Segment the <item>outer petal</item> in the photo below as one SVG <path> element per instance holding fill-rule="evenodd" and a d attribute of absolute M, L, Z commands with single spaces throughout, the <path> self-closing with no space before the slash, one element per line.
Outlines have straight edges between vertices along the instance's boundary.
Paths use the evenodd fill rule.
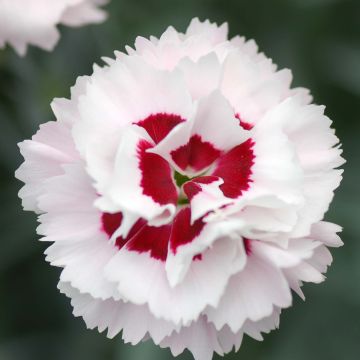
<path fill-rule="evenodd" d="M 136 51 L 128 48 L 128 53 L 132 55 L 136 53 L 142 56 L 148 63 L 157 68 L 166 69 L 174 69 L 182 58 L 189 58 L 195 62 L 201 57 L 206 55 L 225 44 L 229 47 L 227 38 L 228 27 L 226 23 L 219 26 L 208 21 L 201 22 L 195 17 L 191 22 L 185 34 L 177 32 L 173 27 L 169 27 L 161 36 L 160 39 L 153 37 L 148 40 L 142 37 L 137 38 L 135 44 Z"/>
<path fill-rule="evenodd" d="M 190 351 L 194 357 L 195 360 L 211 360 L 214 352 L 223 355 L 223 351 L 221 346 L 217 337 L 217 332 L 214 326 L 206 321 L 206 317 L 203 316 L 188 327 L 183 327 L 179 333 L 175 332 L 170 336 L 164 339 L 160 344 L 161 347 L 169 347 L 173 355 L 176 356 L 182 353 L 186 348 Z"/>
<path fill-rule="evenodd" d="M 70 130 L 66 125 L 56 122 L 49 122 L 40 126 L 40 130 L 33 136 L 32 140 L 26 140 L 19 144 L 20 150 L 25 160 L 16 172 L 15 175 L 17 178 L 25 183 L 24 187 L 20 190 L 19 195 L 22 199 L 22 203 L 25 210 L 31 210 L 36 212 L 40 211 L 37 205 L 37 200 L 44 190 L 44 182 L 51 177 L 59 175 L 63 173 L 62 165 L 65 164 L 78 161 L 78 156 L 76 151 L 72 142 Z"/>
<path fill-rule="evenodd" d="M 241 118 L 248 123 L 254 124 L 258 121 L 270 110 L 281 102 L 291 94 L 289 90 L 292 77 L 291 72 L 287 69 L 276 72 L 276 68 L 272 63 L 270 59 L 264 58 L 259 61 L 254 61 L 253 57 L 246 54 L 242 51 L 236 51 L 229 54 L 225 60 L 221 90 L 232 105 L 236 113 L 239 113 Z"/>
<path fill-rule="evenodd" d="M 276 267 L 264 261 L 254 254 L 252 254 L 247 258 L 247 263 L 244 269 L 230 279 L 227 289 L 217 308 L 208 307 L 205 313 L 210 321 L 214 323 L 217 329 L 221 329 L 224 325 L 228 325 L 233 332 L 237 332 L 244 324 L 246 320 L 257 321 L 271 315 L 274 310 L 274 306 L 283 308 L 291 305 L 291 293 L 287 282 L 281 271 Z"/>
<path fill-rule="evenodd" d="M 127 300 L 139 305 L 147 303 L 151 312 L 155 317 L 164 319 L 179 324 L 188 325 L 191 321 L 196 320 L 205 307 L 210 304 L 216 307 L 219 300 L 222 295 L 231 274 L 238 265 L 234 258 L 237 254 L 232 241 L 217 241 L 212 248 L 202 254 L 201 260 L 194 260 L 191 264 L 187 274 L 181 283 L 172 289 L 167 278 L 164 263 L 154 259 L 147 253 L 140 254 L 134 251 L 130 251 L 125 247 L 116 254 L 104 271 L 108 279 L 116 283 L 120 295 Z"/>
<path fill-rule="evenodd" d="M 74 316 L 79 316 L 83 317 L 87 327 L 91 329 L 96 328 L 101 332 L 108 329 L 107 336 L 112 338 L 122 331 L 122 337 L 125 342 L 134 345 L 145 339 L 148 333 L 153 340 L 157 344 L 172 333 L 175 330 L 180 330 L 174 324 L 155 318 L 149 311 L 146 305 L 139 306 L 124 302 L 120 300 L 116 301 L 112 299 L 103 300 L 95 299 L 88 294 L 82 294 L 68 283 L 60 282 L 58 286 L 61 292 L 71 299 L 71 303 L 74 309 L 73 312 Z"/>
<path fill-rule="evenodd" d="M 47 181 L 44 189 L 44 193 L 39 200 L 39 208 L 47 213 L 42 215 L 39 219 L 41 224 L 38 228 L 38 233 L 44 236 L 43 240 L 56 242 L 46 250 L 46 260 L 53 265 L 63 267 L 60 279 L 65 282 L 69 282 L 81 292 L 90 294 L 94 297 L 105 299 L 113 296 L 115 287 L 104 278 L 103 273 L 104 267 L 117 252 L 117 248 L 110 243 L 106 235 L 101 229 L 101 213 L 93 205 L 97 195 L 91 185 L 89 177 L 83 169 L 82 164 L 64 166 L 64 174 L 52 178 Z"/>
<path fill-rule="evenodd" d="M 299 213 L 299 220 L 297 225 L 293 232 L 293 236 L 304 236 L 309 233 L 311 224 L 320 221 L 323 217 L 333 197 L 333 192 L 338 186 L 342 178 L 342 170 L 333 170 L 344 163 L 344 161 L 341 156 L 342 150 L 337 145 L 339 141 L 330 127 L 331 123 L 330 119 L 323 115 L 324 107 L 313 105 L 303 105 L 300 99 L 294 98 L 283 103 L 273 115 L 279 118 L 288 118 L 292 115 L 292 121 L 287 121 L 285 129 L 296 150 L 301 166 L 304 170 L 304 182 L 303 189 L 305 197 L 305 201 L 303 206 Z"/>
<path fill-rule="evenodd" d="M 218 244 L 217 247 L 226 249 L 230 246 L 232 250 L 228 255 L 228 264 L 230 267 L 230 274 L 241 270 L 245 264 L 245 252 L 242 241 L 239 241 L 239 237 L 235 232 L 241 228 L 243 224 L 238 221 L 225 221 L 204 223 L 202 219 L 198 219 L 193 223 L 191 223 L 191 213 L 190 208 L 183 208 L 175 217 L 170 238 L 168 256 L 166 262 L 166 269 L 167 275 L 170 285 L 174 287 L 182 282 L 189 270 L 195 256 L 202 253 L 207 249 L 213 247 L 217 239 L 219 243 L 223 242 L 223 245 Z"/>

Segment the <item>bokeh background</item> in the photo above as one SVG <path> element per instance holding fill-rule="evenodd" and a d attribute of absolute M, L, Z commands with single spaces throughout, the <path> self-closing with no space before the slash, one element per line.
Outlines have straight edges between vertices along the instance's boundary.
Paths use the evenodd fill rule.
<path fill-rule="evenodd" d="M 20 58 L 9 48 L 0 52 L 0 306 L 0 360 L 139 360 L 172 359 L 169 351 L 158 349 L 150 342 L 134 347 L 122 344 L 121 335 L 111 341 L 96 331 L 87 330 L 82 320 L 72 316 L 69 301 L 55 289 L 60 271 L 45 263 L 43 253 L 45 245 L 39 242 L 35 230 L 37 223 L 33 214 L 23 212 L 17 194 L 21 184 L 14 179 L 14 171 L 22 161 L 16 144 L 34 133 L 40 123 L 53 119 L 49 104 L 54 97 L 68 97 L 70 88 L 77 76 L 90 73 L 94 62 L 101 63 L 100 56 L 111 56 L 114 49 L 122 50 L 126 44 L 132 44 L 137 35 L 159 35 L 170 24 L 183 31 L 192 17 L 208 18 L 219 23 L 226 21 L 230 24 L 230 35 L 242 34 L 249 38 L 255 38 L 261 49 L 281 67 L 292 68 L 294 75 L 294 85 L 311 88 L 315 102 L 327 105 L 327 115 L 334 120 L 334 126 L 343 144 L 346 161 L 344 179 L 326 219 L 343 225 L 344 247 L 333 251 L 334 261 L 325 284 L 305 286 L 306 302 L 295 299 L 294 307 L 283 312 L 280 329 L 265 336 L 265 341 L 260 343 L 246 337 L 239 353 L 227 355 L 227 359 L 260 360 L 355 360 L 360 359 L 360 222 L 359 216 L 360 152 L 360 0 L 190 0 L 113 0 L 107 8 L 111 16 L 105 24 L 77 29 L 61 28 L 62 38 L 54 52 L 48 53 L 31 47 L 26 58 Z M 187 352 L 178 358 L 183 360 L 192 358 Z"/>

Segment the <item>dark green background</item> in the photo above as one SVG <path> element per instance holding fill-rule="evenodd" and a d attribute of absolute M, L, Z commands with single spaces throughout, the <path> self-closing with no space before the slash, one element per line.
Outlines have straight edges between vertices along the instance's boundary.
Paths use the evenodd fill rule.
<path fill-rule="evenodd" d="M 56 288 L 59 271 L 45 263 L 43 253 L 45 245 L 37 241 L 35 216 L 22 211 L 17 195 L 20 185 L 12 175 L 21 162 L 16 143 L 31 136 L 40 124 L 53 118 L 49 104 L 54 97 L 68 97 L 70 88 L 78 75 L 89 74 L 93 63 L 99 62 L 102 55 L 111 56 L 113 49 L 123 49 L 126 44 L 133 44 L 136 35 L 159 35 L 170 24 L 183 31 L 192 17 L 197 16 L 219 22 L 229 21 L 231 36 L 241 34 L 256 40 L 263 51 L 282 67 L 292 68 L 294 75 L 294 84 L 311 88 L 316 103 L 327 105 L 327 115 L 334 120 L 334 125 L 342 142 L 346 160 L 345 177 L 326 218 L 343 226 L 344 247 L 333 251 L 335 261 L 324 284 L 305 286 L 306 302 L 295 300 L 294 307 L 283 312 L 280 329 L 266 336 L 262 344 L 246 337 L 239 353 L 227 355 L 227 359 L 260 360 L 360 360 L 360 220 L 358 212 L 360 175 L 359 163 L 360 97 L 360 0 L 298 0 L 290 1 L 192 0 L 113 0 L 108 7 L 110 18 L 105 24 L 77 29 L 61 28 L 62 38 L 54 52 L 48 53 L 32 47 L 25 58 L 19 58 L 10 48 L 0 52 L 0 179 L 1 183 L 0 250 L 0 360 L 54 360 L 171 359 L 170 351 L 158 349 L 149 343 L 133 347 L 123 344 L 120 336 L 110 341 L 102 334 L 86 330 L 82 320 L 73 318 L 69 302 Z M 189 354 L 184 354 L 179 359 L 190 359 Z"/>

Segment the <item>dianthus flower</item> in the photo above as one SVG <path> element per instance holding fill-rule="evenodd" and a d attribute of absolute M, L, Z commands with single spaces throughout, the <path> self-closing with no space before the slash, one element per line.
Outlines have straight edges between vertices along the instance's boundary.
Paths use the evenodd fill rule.
<path fill-rule="evenodd" d="M 38 212 L 42 239 L 53 243 L 46 251 L 47 259 L 52 265 L 62 267 L 59 290 L 70 297 L 75 316 L 82 316 L 89 328 L 98 328 L 112 338 L 121 331 L 124 341 L 135 344 L 150 337 L 157 345 L 170 348 L 174 356 L 189 348 L 197 360 L 210 360 L 214 352 L 221 355 L 239 347 L 244 333 L 260 341 L 262 334 L 278 327 L 280 311 L 292 304 L 291 289 L 303 297 L 301 286 L 303 282 L 319 283 L 332 259 L 328 247 L 340 246 L 342 242 L 336 234 L 341 228 L 322 220 L 341 178 L 341 170 L 334 169 L 343 163 L 337 139 L 322 106 L 312 105 L 308 90 L 290 87 L 291 71 L 278 71 L 272 61 L 259 52 L 254 41 L 238 37 L 227 40 L 227 24 L 220 26 L 194 19 L 184 35 L 170 26 L 160 38 L 136 38 L 135 47 L 108 60 L 105 67 L 95 66 L 92 75 L 79 78 L 71 92 L 71 99 L 55 99 L 52 108 L 57 120 L 44 124 L 33 138 L 19 144 L 25 160 L 15 175 L 26 184 L 20 191 L 24 209 Z"/>

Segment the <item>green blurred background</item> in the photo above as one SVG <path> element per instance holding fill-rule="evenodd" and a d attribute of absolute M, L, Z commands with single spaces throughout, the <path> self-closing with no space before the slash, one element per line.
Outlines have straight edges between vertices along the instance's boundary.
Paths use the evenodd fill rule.
<path fill-rule="evenodd" d="M 90 73 L 94 62 L 101 63 L 100 56 L 111 56 L 114 49 L 122 50 L 126 44 L 132 45 L 137 35 L 159 35 L 170 24 L 183 31 L 192 17 L 208 18 L 217 22 L 229 22 L 231 36 L 240 34 L 256 39 L 261 49 L 281 67 L 292 68 L 294 75 L 294 85 L 311 88 L 316 103 L 327 105 L 327 115 L 334 120 L 334 126 L 343 143 L 344 155 L 348 162 L 345 166 L 345 177 L 326 218 L 343 226 L 344 247 L 333 251 L 335 261 L 328 274 L 328 280 L 322 285 L 305 285 L 306 302 L 295 299 L 294 307 L 283 312 L 280 329 L 266 336 L 262 344 L 246 337 L 239 353 L 227 355 L 227 359 L 260 360 L 341 360 L 360 360 L 360 222 L 358 209 L 360 176 L 359 160 L 360 101 L 360 0 L 251 0 L 113 0 L 108 7 L 110 18 L 105 24 L 77 29 L 61 28 L 62 38 L 54 52 L 48 53 L 32 47 L 25 58 L 20 58 L 9 48 L 0 52 L 0 177 L 1 181 L 0 252 L 0 360 L 54 360 L 171 359 L 170 351 L 158 349 L 149 342 L 135 347 L 123 344 L 120 336 L 110 341 L 102 334 L 87 330 L 82 320 L 72 316 L 69 301 L 55 289 L 60 271 L 45 263 L 43 253 L 45 245 L 37 241 L 35 216 L 22 211 L 17 193 L 21 185 L 13 175 L 21 160 L 16 143 L 34 134 L 39 124 L 53 118 L 49 104 L 54 97 L 68 97 L 70 88 L 77 76 Z M 191 359 L 186 352 L 178 359 Z"/>

